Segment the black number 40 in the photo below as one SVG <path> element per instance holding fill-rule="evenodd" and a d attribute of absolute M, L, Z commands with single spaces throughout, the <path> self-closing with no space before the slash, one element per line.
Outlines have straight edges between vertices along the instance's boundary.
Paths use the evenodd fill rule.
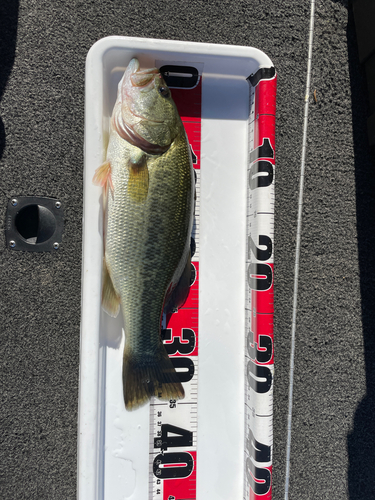
<path fill-rule="evenodd" d="M 170 424 L 161 424 L 161 436 L 154 438 L 154 448 L 159 448 L 162 450 L 166 450 L 172 447 L 187 447 L 192 446 L 193 442 L 193 432 Z"/>

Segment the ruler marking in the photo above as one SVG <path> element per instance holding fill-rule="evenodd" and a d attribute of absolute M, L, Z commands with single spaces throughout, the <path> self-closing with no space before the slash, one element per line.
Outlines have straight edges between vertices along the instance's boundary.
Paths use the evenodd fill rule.
<path fill-rule="evenodd" d="M 272 458 L 272 405 L 268 402 L 272 400 L 273 384 L 273 330 L 272 326 L 273 310 L 273 252 L 258 252 L 265 249 L 259 237 L 270 238 L 273 249 L 274 183 L 274 154 L 271 157 L 269 148 L 260 149 L 266 139 L 274 152 L 274 119 L 270 120 L 270 116 L 274 117 L 273 111 L 274 107 L 273 99 L 268 97 L 275 94 L 276 82 L 275 78 L 270 80 L 262 80 L 254 87 L 250 85 L 250 102 L 248 120 L 248 159 L 247 176 L 251 176 L 251 180 L 248 184 L 248 192 L 246 222 L 246 234 L 248 243 L 246 251 L 246 265 L 259 264 L 256 273 L 248 275 L 246 281 L 245 326 L 245 413 L 245 444 L 244 457 L 245 470 L 243 500 L 271 500 L 271 470 L 261 463 L 254 469 L 249 466 L 249 458 L 253 464 L 258 446 L 248 444 L 256 441 Z M 258 177 L 253 166 L 262 158 L 272 164 L 272 171 Z M 271 344 L 264 348 L 259 345 L 259 334 L 271 338 Z M 258 352 L 267 358 L 262 362 L 257 361 Z M 266 313 L 258 313 L 257 308 L 266 309 Z M 254 151 L 259 151 L 259 158 L 254 158 Z"/>

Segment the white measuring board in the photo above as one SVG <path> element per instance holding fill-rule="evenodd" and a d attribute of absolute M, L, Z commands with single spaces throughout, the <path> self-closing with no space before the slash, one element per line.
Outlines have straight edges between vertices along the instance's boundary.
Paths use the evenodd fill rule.
<path fill-rule="evenodd" d="M 85 500 L 212 500 L 243 499 L 244 485 L 247 499 L 251 493 L 251 483 L 245 481 L 256 469 L 244 467 L 255 458 L 246 453 L 249 433 L 245 411 L 248 352 L 245 336 L 249 320 L 245 309 L 248 266 L 247 251 L 248 232 L 249 160 L 260 129 L 249 120 L 249 106 L 255 110 L 263 80 L 249 87 L 247 77 L 260 69 L 273 67 L 270 58 L 255 48 L 121 37 L 109 37 L 96 43 L 88 54 L 86 68 L 85 149 L 81 340 L 79 412 L 78 477 L 78 500 Z M 131 57 L 138 57 L 141 67 L 182 66 L 197 69 L 201 95 L 200 128 L 189 104 L 189 114 L 180 111 L 196 161 L 197 193 L 196 221 L 193 230 L 195 244 L 193 281 L 188 299 L 179 312 L 166 319 L 164 342 L 182 378 L 186 394 L 185 400 L 164 402 L 154 399 L 147 405 L 133 412 L 125 411 L 122 390 L 122 356 L 125 339 L 121 317 L 114 319 L 102 312 L 100 303 L 101 289 L 102 245 L 101 190 L 91 183 L 95 170 L 103 161 L 108 138 L 108 126 L 116 96 L 117 85 Z M 260 430 L 253 428 L 253 437 L 262 444 Z M 177 68 L 168 68 L 169 75 L 178 76 Z M 262 196 L 254 194 L 256 203 L 263 203 Z M 257 247 L 263 251 L 266 247 L 254 238 Z M 177 89 L 169 82 L 178 104 Z M 255 178 L 267 175 L 256 171 Z M 194 78 L 191 69 L 186 78 Z"/>

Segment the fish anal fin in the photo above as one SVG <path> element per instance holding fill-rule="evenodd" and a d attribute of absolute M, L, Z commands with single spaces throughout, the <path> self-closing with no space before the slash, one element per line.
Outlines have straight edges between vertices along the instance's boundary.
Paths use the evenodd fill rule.
<path fill-rule="evenodd" d="M 178 282 L 176 286 L 166 298 L 165 303 L 164 311 L 166 314 L 175 312 L 183 305 L 186 300 L 189 293 L 190 286 L 191 282 L 191 252 L 189 251 L 185 265 L 184 269 Z"/>
<path fill-rule="evenodd" d="M 133 202 L 141 203 L 145 201 L 147 197 L 149 186 L 149 175 L 147 163 L 146 159 L 144 155 L 143 155 L 133 161 L 130 161 L 128 165 L 129 171 L 129 178 L 127 186 L 128 195 Z"/>
<path fill-rule="evenodd" d="M 96 169 L 93 179 L 93 183 L 98 186 L 99 186 L 103 187 L 107 192 L 109 186 L 113 192 L 113 185 L 111 175 L 111 166 L 109 160 L 106 160 L 101 166 Z"/>
<path fill-rule="evenodd" d="M 102 299 L 102 307 L 109 315 L 113 317 L 117 317 L 120 307 L 120 298 L 114 288 L 113 283 L 111 278 L 104 257 L 103 262 L 103 266 Z"/>
<path fill-rule="evenodd" d="M 162 400 L 181 399 L 185 396 L 184 390 L 174 367 L 162 343 L 161 342 L 154 356 L 150 354 L 146 355 L 135 356 L 130 348 L 125 347 L 123 365 L 123 386 L 125 406 L 127 410 L 133 410 L 143 405 L 153 396 Z"/>

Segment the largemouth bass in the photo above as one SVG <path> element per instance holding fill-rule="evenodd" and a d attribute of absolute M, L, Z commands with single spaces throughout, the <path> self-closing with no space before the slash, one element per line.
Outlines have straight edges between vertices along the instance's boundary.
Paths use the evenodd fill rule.
<path fill-rule="evenodd" d="M 121 304 L 125 328 L 125 346 L 123 358 L 123 385 L 125 405 L 128 410 L 135 409 L 154 396 L 164 400 L 184 398 L 184 389 L 161 340 L 161 320 L 164 308 L 174 309 L 186 298 L 190 277 L 190 237 L 193 219 L 194 199 L 194 176 L 189 147 L 184 128 L 169 90 L 157 68 L 141 70 L 138 60 L 134 58 L 129 64 L 119 84 L 117 98 L 112 115 L 106 161 L 95 173 L 94 182 L 104 188 L 104 207 L 105 212 L 103 280 L 102 301 L 103 307 L 111 316 L 117 316 Z"/>

